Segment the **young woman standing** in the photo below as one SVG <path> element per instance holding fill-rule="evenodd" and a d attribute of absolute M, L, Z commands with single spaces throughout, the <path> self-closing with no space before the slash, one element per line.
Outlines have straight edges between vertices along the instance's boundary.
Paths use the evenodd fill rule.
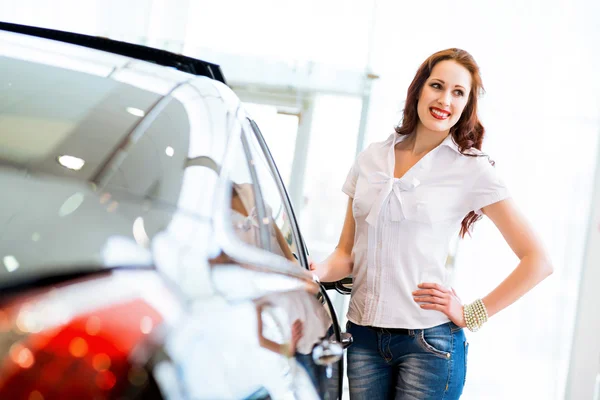
<path fill-rule="evenodd" d="M 386 141 L 372 144 L 358 156 L 342 189 L 349 197 L 345 220 L 338 247 L 324 262 L 311 264 L 311 268 L 322 282 L 336 281 L 352 274 L 354 280 L 348 315 L 348 331 L 354 336 L 354 343 L 348 350 L 348 374 L 351 399 L 380 399 L 423 400 L 458 399 L 462 393 L 466 372 L 467 346 L 463 328 L 475 331 L 492 316 L 514 302 L 552 273 L 552 267 L 540 242 L 509 196 L 508 190 L 497 174 L 491 161 L 481 151 L 484 129 L 477 116 L 477 97 L 483 89 L 478 67 L 471 55 L 463 50 L 454 48 L 432 54 L 420 67 L 409 88 L 402 122 Z M 483 214 L 491 219 L 520 261 L 512 273 L 490 293 L 470 304 L 463 305 L 453 289 L 449 287 L 445 261 L 450 240 L 459 228 L 462 237 Z"/>

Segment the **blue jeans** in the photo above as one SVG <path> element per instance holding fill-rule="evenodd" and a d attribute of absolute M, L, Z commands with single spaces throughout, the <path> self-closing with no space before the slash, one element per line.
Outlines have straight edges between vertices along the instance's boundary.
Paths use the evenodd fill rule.
<path fill-rule="evenodd" d="M 331 379 L 326 377 L 326 367 L 318 365 L 314 362 L 311 350 L 311 354 L 303 354 L 296 352 L 295 357 L 296 361 L 302 365 L 307 372 L 321 399 L 334 399 L 338 398 L 338 386 L 339 362 L 333 363 Z M 325 337 L 332 337 L 333 333 L 334 333 L 333 326 L 330 326 Z"/>
<path fill-rule="evenodd" d="M 401 330 L 367 327 L 348 322 L 347 329 L 353 336 L 354 342 L 347 350 L 348 366 L 348 375 L 351 400 L 452 400 L 459 399 L 465 383 L 468 344 L 463 329 L 451 322 L 427 329 Z"/>
<path fill-rule="evenodd" d="M 296 353 L 295 358 L 306 370 L 313 384 L 319 395 L 319 399 L 329 399 L 333 400 L 338 398 L 338 363 L 334 363 L 332 367 L 332 373 L 331 378 L 326 378 L 326 367 L 315 364 L 311 355 Z"/>

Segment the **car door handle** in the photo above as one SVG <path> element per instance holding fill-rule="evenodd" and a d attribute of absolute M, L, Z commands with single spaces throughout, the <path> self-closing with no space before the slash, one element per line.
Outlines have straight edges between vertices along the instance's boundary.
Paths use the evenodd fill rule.
<path fill-rule="evenodd" d="M 353 341 L 353 335 L 348 332 L 345 332 L 341 333 L 341 342 L 343 349 L 347 349 L 348 347 L 352 345 Z"/>
<path fill-rule="evenodd" d="M 351 294 L 353 282 L 353 277 L 347 277 L 335 282 L 320 282 L 327 291 L 332 289 L 336 290 L 339 294 L 347 295 Z"/>

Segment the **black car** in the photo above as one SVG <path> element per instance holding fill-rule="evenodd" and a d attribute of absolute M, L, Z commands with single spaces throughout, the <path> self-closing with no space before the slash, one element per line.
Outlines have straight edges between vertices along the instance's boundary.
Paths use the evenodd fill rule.
<path fill-rule="evenodd" d="M 218 65 L 163 51 L 85 35 L 0 23 L 0 247 L 0 399 L 194 399 L 341 398 L 343 371 L 341 357 L 351 338 L 342 332 L 324 287 L 307 271 L 308 257 L 288 196 L 261 133 L 225 80 Z"/>

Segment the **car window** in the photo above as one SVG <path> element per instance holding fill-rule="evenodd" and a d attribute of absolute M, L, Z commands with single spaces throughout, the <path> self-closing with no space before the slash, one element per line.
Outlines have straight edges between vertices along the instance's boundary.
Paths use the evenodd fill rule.
<path fill-rule="evenodd" d="M 228 178 L 230 181 L 230 220 L 232 225 L 233 231 L 238 239 L 249 245 L 260 248 L 265 248 L 268 246 L 267 239 L 265 232 L 261 232 L 260 226 L 265 217 L 264 208 L 257 208 L 257 196 L 255 182 L 255 176 L 250 168 L 246 148 L 244 145 L 242 138 L 235 138 L 236 142 L 230 148 L 228 152 Z"/>
<path fill-rule="evenodd" d="M 236 105 L 221 98 L 209 79 L 179 86 L 168 96 L 163 97 L 131 85 L 52 67 L 45 68 L 30 62 L 0 60 L 0 66 L 10 66 L 0 80 L 8 89 L 0 95 L 0 184 L 6 194 L 0 201 L 0 262 L 6 272 L 0 276 L 0 285 L 8 286 L 26 277 L 69 270 L 83 271 L 116 266 L 155 266 L 190 288 L 189 293 L 207 293 L 209 280 L 202 265 L 208 257 L 215 192 L 232 125 L 232 110 Z"/>
<path fill-rule="evenodd" d="M 298 258 L 299 254 L 299 242 L 292 225 L 293 221 L 290 218 L 289 204 L 286 197 L 280 190 L 281 180 L 276 170 L 272 169 L 269 161 L 271 157 L 264 152 L 256 135 L 259 134 L 253 130 L 248 122 L 246 133 L 249 155 L 256 172 L 260 198 L 264 206 L 266 217 L 262 226 L 267 232 L 268 240 L 264 247 L 267 250 L 299 264 Z"/>
<path fill-rule="evenodd" d="M 334 310 L 324 291 L 315 297 L 301 291 L 296 292 L 275 293 L 257 300 L 257 311 L 263 316 L 265 303 L 273 311 L 279 309 L 284 317 L 278 317 L 278 330 L 290 339 L 287 344 L 293 346 L 292 353 L 300 364 L 315 373 L 310 376 L 321 398 L 339 398 L 340 383 L 341 361 L 334 363 L 328 372 L 315 364 L 312 355 L 314 346 L 324 338 L 339 340 L 334 331 L 339 331 Z M 266 250 L 287 258 L 301 267 L 304 257 L 300 252 L 303 248 L 301 244 L 299 234 L 285 189 L 267 148 L 262 146 L 263 140 L 257 126 L 250 120 L 244 127 L 247 155 L 255 173 L 255 183 L 251 191 L 258 204 L 258 209 L 264 209 L 265 217 L 259 225 L 266 234 L 268 240 L 260 245 Z M 270 336 L 272 332 L 264 318 L 261 323 L 265 325 L 261 333 L 267 340 L 261 342 L 278 342 L 278 338 Z"/>
<path fill-rule="evenodd" d="M 234 118 L 227 104 L 217 96 L 203 96 L 195 87 L 183 86 L 176 90 L 158 115 L 150 121 L 143 133 L 139 135 L 122 160 L 115 164 L 115 169 L 106 173 L 106 193 L 128 193 L 142 202 L 142 209 L 133 211 L 132 219 L 139 218 L 138 225 L 133 225 L 133 235 L 149 235 L 146 245 L 151 252 L 156 266 L 179 286 L 190 298 L 208 292 L 206 287 L 210 280 L 207 268 L 203 268 L 204 263 L 211 253 L 211 227 L 210 222 L 214 214 L 214 193 L 218 183 L 226 147 Z M 174 210 L 173 214 L 165 216 L 145 211 L 146 204 L 167 204 Z M 244 178 L 240 176 L 240 182 L 245 182 Z"/>
<path fill-rule="evenodd" d="M 121 162 L 116 164 L 107 179 L 108 187 L 121 189 L 144 198 L 152 198 L 200 216 L 208 217 L 212 215 L 213 197 L 228 136 L 228 120 L 232 118 L 226 106 L 220 98 L 199 96 L 194 87 L 184 86 L 175 91 L 174 96 L 139 137 Z"/>

